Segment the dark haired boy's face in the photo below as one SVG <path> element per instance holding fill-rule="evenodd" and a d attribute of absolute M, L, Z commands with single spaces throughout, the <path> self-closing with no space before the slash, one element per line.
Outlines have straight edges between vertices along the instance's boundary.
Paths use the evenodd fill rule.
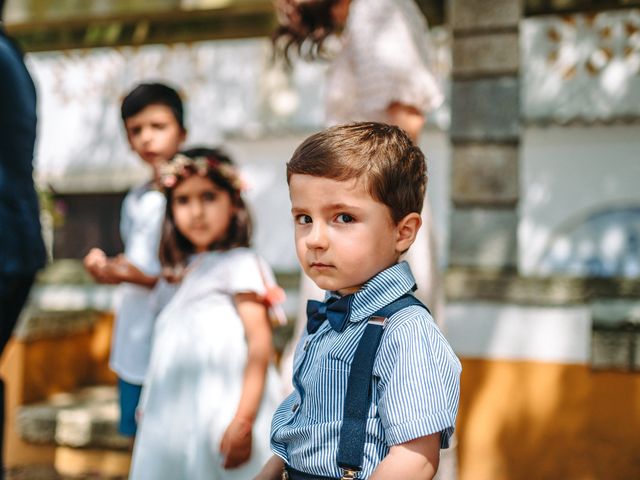
<path fill-rule="evenodd" d="M 160 104 L 154 104 L 146 107 L 138 113 L 125 120 L 125 128 L 130 146 L 140 157 L 143 161 L 156 168 L 170 159 L 176 154 L 185 138 L 186 134 L 179 125 L 171 109 L 167 106 Z"/>
<path fill-rule="evenodd" d="M 360 181 L 342 181 L 302 174 L 293 174 L 289 182 L 292 213 L 295 224 L 296 251 L 303 270 L 321 289 L 335 291 L 345 294 L 355 292 L 368 280 L 378 273 L 396 263 L 401 252 L 408 247 L 401 243 L 398 226 L 393 222 L 389 208 L 372 197 Z"/>

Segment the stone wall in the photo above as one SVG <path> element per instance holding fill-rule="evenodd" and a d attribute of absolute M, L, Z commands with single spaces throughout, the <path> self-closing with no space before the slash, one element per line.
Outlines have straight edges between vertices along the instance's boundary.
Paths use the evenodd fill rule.
<path fill-rule="evenodd" d="M 519 140 L 520 131 L 518 26 L 521 14 L 519 2 L 500 0 L 477 2 L 470 0 L 453 0 L 450 4 L 450 15 L 453 32 L 452 103 L 451 110 L 452 120 L 450 134 L 453 147 L 452 194 L 453 207 L 450 237 L 450 265 L 455 266 L 513 268 L 517 260 L 517 223 Z"/>

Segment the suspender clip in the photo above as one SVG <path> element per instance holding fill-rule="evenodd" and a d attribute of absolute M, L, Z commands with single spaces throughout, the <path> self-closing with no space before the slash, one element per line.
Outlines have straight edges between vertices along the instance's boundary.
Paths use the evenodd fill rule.
<path fill-rule="evenodd" d="M 369 324 L 373 324 L 381 326 L 385 328 L 387 324 L 387 317 L 376 316 L 373 316 L 369 317 L 368 322 Z"/>
<path fill-rule="evenodd" d="M 343 473 L 340 480 L 356 480 L 358 475 L 358 470 L 348 469 L 342 468 Z"/>

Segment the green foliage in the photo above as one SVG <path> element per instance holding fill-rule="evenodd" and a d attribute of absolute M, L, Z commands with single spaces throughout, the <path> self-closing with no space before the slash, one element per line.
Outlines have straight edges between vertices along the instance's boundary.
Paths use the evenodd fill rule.
<path fill-rule="evenodd" d="M 51 225 L 54 229 L 60 227 L 64 224 L 66 213 L 64 205 L 61 201 L 55 199 L 54 193 L 48 189 L 37 188 L 37 192 L 39 199 L 40 207 L 41 211 L 48 215 L 51 220 Z"/>

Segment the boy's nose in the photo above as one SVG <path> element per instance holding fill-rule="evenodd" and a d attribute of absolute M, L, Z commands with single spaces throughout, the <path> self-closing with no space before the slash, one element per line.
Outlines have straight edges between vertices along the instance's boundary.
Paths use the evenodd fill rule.
<path fill-rule="evenodd" d="M 327 234 L 326 227 L 319 222 L 314 222 L 312 227 L 307 236 L 306 241 L 308 248 L 326 248 L 328 243 L 328 238 Z"/>
<path fill-rule="evenodd" d="M 143 128 L 141 132 L 141 138 L 143 142 L 148 143 L 152 138 L 152 132 L 150 128 Z"/>

